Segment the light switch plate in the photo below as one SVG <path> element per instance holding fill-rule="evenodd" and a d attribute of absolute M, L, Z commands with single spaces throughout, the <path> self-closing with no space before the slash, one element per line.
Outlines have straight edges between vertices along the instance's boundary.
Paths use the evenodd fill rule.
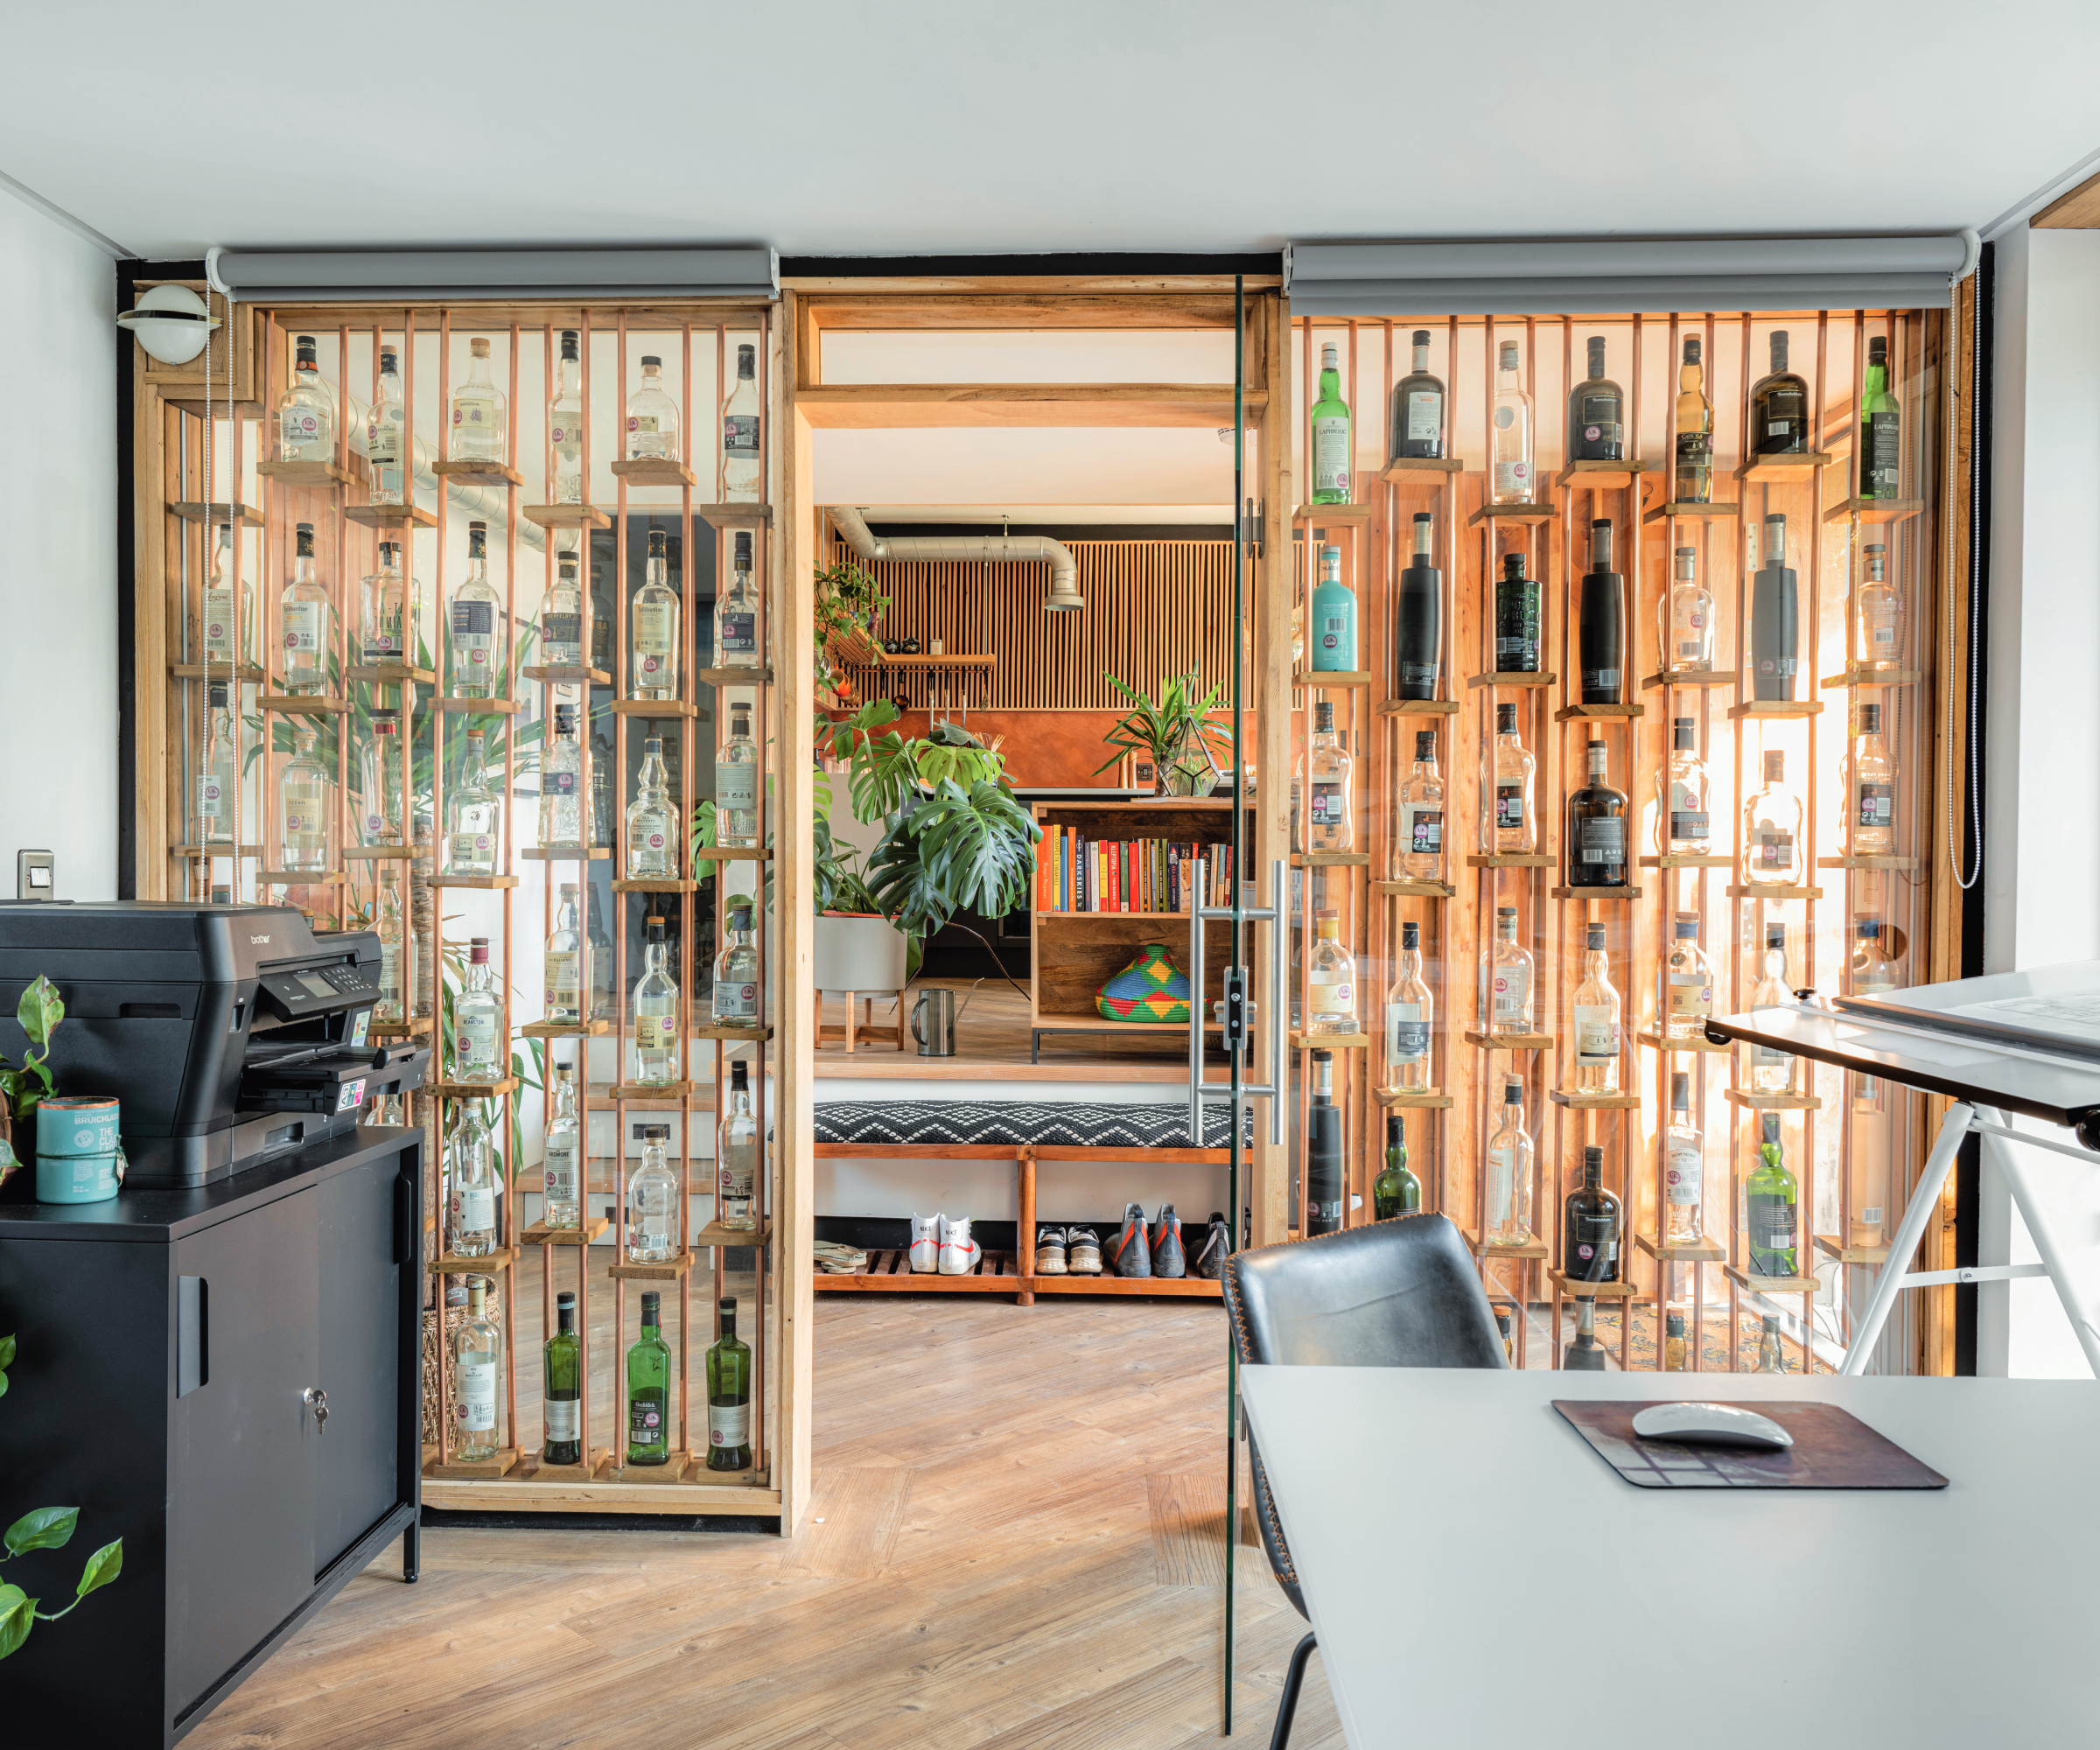
<path fill-rule="evenodd" d="M 18 851 L 17 866 L 18 900 L 48 900 L 55 898 L 55 872 L 53 854 L 47 850 L 23 850 Z"/>

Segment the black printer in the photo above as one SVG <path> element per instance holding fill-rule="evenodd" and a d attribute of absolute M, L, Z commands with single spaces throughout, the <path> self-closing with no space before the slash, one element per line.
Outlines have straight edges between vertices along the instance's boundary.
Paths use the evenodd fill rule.
<path fill-rule="evenodd" d="M 128 1186 L 193 1186 L 217 1180 L 312 1142 L 354 1130 L 367 1099 L 422 1086 L 430 1047 L 413 1040 L 374 1046 L 368 1037 L 379 993 L 380 943 L 373 932 L 316 934 L 295 907 L 158 902 L 74 903 L 0 901 L 0 1048 L 18 1066 L 30 1045 L 15 1016 L 20 993 L 41 974 L 57 986 L 66 1009 L 49 1060 L 59 1093 L 108 1096 L 119 1099 Z"/>

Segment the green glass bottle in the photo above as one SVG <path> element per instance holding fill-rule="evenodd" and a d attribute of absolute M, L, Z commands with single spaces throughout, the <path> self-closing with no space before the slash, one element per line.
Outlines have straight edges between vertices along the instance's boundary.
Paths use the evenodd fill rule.
<path fill-rule="evenodd" d="M 718 1303 L 720 1338 L 706 1353 L 705 1367 L 708 1403 L 708 1469 L 738 1472 L 752 1464 L 750 1436 L 752 1351 L 736 1334 L 737 1299 L 728 1297 Z"/>
<path fill-rule="evenodd" d="M 1798 1180 L 1783 1158 L 1778 1114 L 1765 1113 L 1762 1119 L 1758 1165 L 1749 1176 L 1746 1186 L 1746 1218 L 1750 1272 L 1768 1277 L 1788 1278 L 1798 1275 Z"/>
<path fill-rule="evenodd" d="M 544 1422 L 543 1461 L 550 1465 L 578 1465 L 584 1460 L 580 1424 L 580 1344 L 576 1327 L 576 1293 L 564 1291 L 556 1297 L 557 1330 L 543 1345 L 544 1390 Z"/>
<path fill-rule="evenodd" d="M 1888 388 L 1887 340 L 1882 336 L 1869 339 L 1868 361 L 1864 371 L 1860 405 L 1862 427 L 1856 494 L 1862 499 L 1894 500 L 1900 496 L 1900 403 Z"/>
<path fill-rule="evenodd" d="M 1337 345 L 1323 344 L 1318 398 L 1312 410 L 1313 483 L 1312 504 L 1349 503 L 1352 486 L 1353 444 L 1349 408 L 1341 396 Z"/>
<path fill-rule="evenodd" d="M 668 1388 L 672 1357 L 660 1331 L 660 1292 L 649 1292 L 643 1293 L 640 1335 L 626 1355 L 629 1424 L 626 1462 L 634 1466 L 662 1466 L 668 1462 Z"/>
<path fill-rule="evenodd" d="M 1419 1211 L 1421 1205 L 1421 1182 L 1409 1167 L 1403 1116 L 1394 1111 L 1387 1116 L 1387 1140 L 1383 1168 L 1373 1183 L 1375 1218 L 1381 1221 Z"/>

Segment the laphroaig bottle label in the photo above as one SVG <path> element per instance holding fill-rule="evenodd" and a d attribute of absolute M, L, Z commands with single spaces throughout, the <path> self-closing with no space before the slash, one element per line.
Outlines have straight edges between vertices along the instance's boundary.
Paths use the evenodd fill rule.
<path fill-rule="evenodd" d="M 1442 850 L 1443 810 L 1440 805 L 1426 805 L 1410 802 L 1403 806 L 1404 842 L 1407 853 L 1414 856 L 1439 857 Z"/>
<path fill-rule="evenodd" d="M 760 451 L 760 415 L 736 414 L 724 416 L 724 451 L 726 457 L 756 459 Z"/>
<path fill-rule="evenodd" d="M 283 609 L 284 648 L 289 653 L 296 654 L 317 654 L 321 648 L 324 609 L 320 604 L 287 604 Z"/>
<path fill-rule="evenodd" d="M 1710 979 L 1703 974 L 1672 973 L 1667 978 L 1668 1012 L 1672 1018 L 1703 1018 L 1711 1014 L 1712 990 Z"/>
<path fill-rule="evenodd" d="M 1702 1163 L 1698 1148 L 1680 1144 L 1668 1148 L 1665 1158 L 1666 1200 L 1670 1205 L 1684 1206 L 1696 1205 L 1702 1200 Z"/>
<path fill-rule="evenodd" d="M 662 1444 L 666 1437 L 665 1414 L 663 1406 L 649 1398 L 638 1396 L 629 1399 L 629 1442 L 633 1447 L 651 1447 Z"/>
<path fill-rule="evenodd" d="M 711 1448 L 732 1450 L 749 1445 L 750 1406 L 746 1404 L 725 1406 L 710 1404 L 708 1410 L 709 1443 Z"/>
<path fill-rule="evenodd" d="M 1753 1265 L 1757 1265 L 1759 1250 L 1780 1253 L 1790 1252 L 1796 1245 L 1796 1205 L 1779 1194 L 1768 1193 L 1752 1193 L 1746 1200 Z"/>
<path fill-rule="evenodd" d="M 455 680 L 486 685 L 492 672 L 491 655 L 494 641 L 494 606 L 486 602 L 456 599 L 452 605 L 451 623 Z"/>
<path fill-rule="evenodd" d="M 493 1361 L 458 1363 L 455 1370 L 455 1417 L 458 1428 L 464 1432 L 493 1432 L 495 1426 L 496 1386 L 497 1368 Z"/>
<path fill-rule="evenodd" d="M 1346 499 L 1351 486 L 1350 421 L 1347 416 L 1326 416 L 1314 420 L 1314 458 L 1315 489 L 1318 494 L 1340 494 Z"/>
<path fill-rule="evenodd" d="M 546 1439 L 550 1444 L 565 1444 L 580 1439 L 580 1404 L 578 1399 L 550 1397 L 544 1403 Z"/>
<path fill-rule="evenodd" d="M 718 810 L 753 811 L 757 806 L 758 771 L 754 762 L 739 761 L 733 763 L 718 762 L 716 766 L 716 800 Z"/>
<path fill-rule="evenodd" d="M 750 611 L 724 611 L 719 617 L 720 654 L 724 655 L 756 654 L 756 613 Z"/>
<path fill-rule="evenodd" d="M 550 1139 L 546 1145 L 543 1160 L 545 1195 L 550 1200 L 572 1202 L 578 1194 L 576 1144 L 573 1139 L 559 1141 Z"/>
<path fill-rule="evenodd" d="M 1428 1054 L 1430 1029 L 1422 1004 L 1414 1003 L 1388 1003 L 1385 1006 L 1388 1063 L 1410 1064 L 1424 1061 Z"/>
<path fill-rule="evenodd" d="M 1592 1067 L 1612 1064 L 1618 1057 L 1617 1029 L 1609 1005 L 1577 1004 L 1573 1009 L 1579 1064 Z"/>
<path fill-rule="evenodd" d="M 1867 464 L 1867 475 L 1861 486 L 1862 496 L 1893 499 L 1898 495 L 1900 475 L 1900 419 L 1894 411 L 1868 414 L 1866 438 L 1864 452 Z"/>

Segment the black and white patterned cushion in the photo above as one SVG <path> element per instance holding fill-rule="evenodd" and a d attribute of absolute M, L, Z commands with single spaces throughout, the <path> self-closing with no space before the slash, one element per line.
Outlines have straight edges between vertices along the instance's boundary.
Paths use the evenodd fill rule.
<path fill-rule="evenodd" d="M 1070 1102 L 900 1101 L 819 1102 L 815 1109 L 815 1141 L 833 1144 L 958 1145 L 962 1144 L 1075 1146 L 1141 1150 L 1190 1147 L 1186 1103 L 1123 1105 Z M 1220 1102 L 1206 1104 L 1203 1147 L 1225 1149 L 1231 1135 L 1226 1106 Z M 1250 1114 L 1245 1141 L 1252 1140 Z"/>

